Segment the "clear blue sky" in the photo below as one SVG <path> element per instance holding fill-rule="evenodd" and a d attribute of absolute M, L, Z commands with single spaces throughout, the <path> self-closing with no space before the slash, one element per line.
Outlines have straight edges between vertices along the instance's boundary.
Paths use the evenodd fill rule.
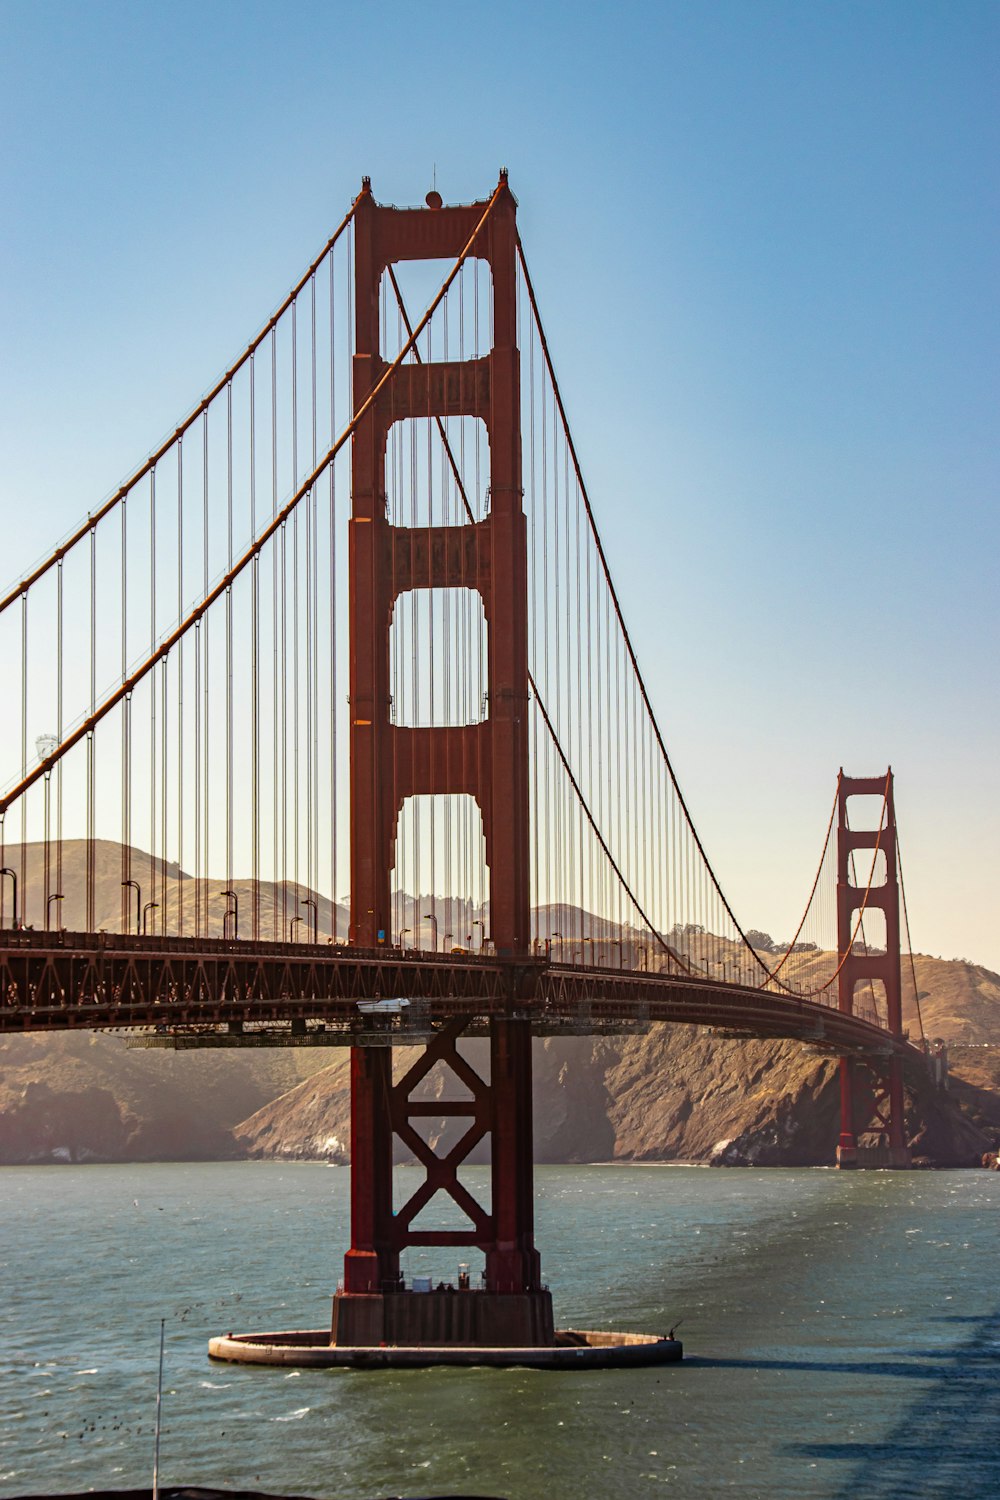
<path fill-rule="evenodd" d="M 340 218 L 366 172 L 383 201 L 420 202 L 434 171 L 446 201 L 485 195 L 508 163 L 530 263 L 608 549 L 678 772 L 709 851 L 743 921 L 788 937 L 807 888 L 838 766 L 871 774 L 893 763 L 916 947 L 1000 966 L 997 318 L 1000 5 L 963 0 L 866 3 L 444 4 L 0 3 L 0 328 L 0 575 L 12 580 L 102 497 L 187 409 L 262 321 Z"/>

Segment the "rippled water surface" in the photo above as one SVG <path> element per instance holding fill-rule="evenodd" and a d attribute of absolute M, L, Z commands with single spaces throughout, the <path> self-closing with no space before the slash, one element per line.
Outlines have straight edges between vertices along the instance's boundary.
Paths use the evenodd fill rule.
<path fill-rule="evenodd" d="M 709 1171 L 676 1167 L 543 1167 L 536 1173 L 538 1237 L 560 1325 L 661 1331 L 683 1318 L 684 1365 L 644 1371 L 559 1373 L 518 1371 L 286 1372 L 209 1364 L 205 1343 L 212 1332 L 324 1326 L 346 1239 L 348 1172 L 323 1165 L 238 1164 L 0 1169 L 0 1260 L 4 1303 L 0 1349 L 0 1494 L 133 1486 L 150 1482 L 159 1318 L 167 1318 L 161 1477 L 164 1483 L 227 1484 L 349 1500 L 386 1495 L 494 1495 L 526 1500 L 643 1495 L 801 1497 L 991 1497 L 1000 1495 L 1000 1296 L 997 1274 L 1000 1174 Z M 454 1276 L 450 1252 L 435 1251 L 425 1264 L 437 1276 Z M 413 1175 L 400 1169 L 398 1190 L 405 1193 Z"/>

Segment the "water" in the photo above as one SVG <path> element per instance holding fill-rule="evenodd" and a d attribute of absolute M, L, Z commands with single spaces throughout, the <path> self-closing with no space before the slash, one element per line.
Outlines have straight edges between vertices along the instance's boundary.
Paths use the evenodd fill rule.
<path fill-rule="evenodd" d="M 208 1363 L 206 1338 L 219 1331 L 324 1326 L 346 1236 L 348 1172 L 320 1165 L 237 1164 L 0 1169 L 0 1258 L 4 1303 L 0 1349 L 0 1495 L 149 1484 L 160 1316 L 168 1317 L 161 1471 L 163 1483 L 227 1484 L 350 1500 L 386 1495 L 481 1494 L 527 1500 L 644 1495 L 777 1497 L 996 1497 L 1000 1492 L 1000 1315 L 996 1268 L 1000 1173 L 837 1173 L 825 1171 L 715 1171 L 669 1167 L 542 1167 L 537 1174 L 539 1239 L 560 1325 L 663 1331 L 683 1317 L 685 1364 L 656 1370 L 580 1373 L 432 1370 L 393 1373 L 257 1370 Z M 425 1266 L 439 1277 L 455 1275 L 450 1252 L 434 1251 Z M 399 1192 L 417 1180 L 401 1169 Z"/>

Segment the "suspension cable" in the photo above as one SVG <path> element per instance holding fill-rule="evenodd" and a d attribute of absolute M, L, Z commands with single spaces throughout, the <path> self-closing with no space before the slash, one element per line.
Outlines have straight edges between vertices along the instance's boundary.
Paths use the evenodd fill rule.
<path fill-rule="evenodd" d="M 842 776 L 840 771 L 837 780 L 837 785 L 822 851 L 816 873 L 801 920 L 781 960 L 772 972 L 772 977 L 776 977 L 790 957 L 807 920 L 820 879 L 828 851 L 837 810 Z"/>
<path fill-rule="evenodd" d="M 642 907 L 611 852 L 577 781 L 561 745 L 533 675 L 529 669 L 527 675 L 529 685 L 546 728 L 583 811 L 600 846 L 635 908 L 667 953 L 688 972 L 692 972 L 683 959 L 663 938 Z M 470 522 L 476 525 L 476 518 L 470 502 L 461 472 L 441 417 L 436 417 L 436 425 L 463 504 Z M 407 332 L 412 336 L 412 328 L 393 267 L 390 265 L 387 270 Z M 417 363 L 422 362 L 419 350 L 414 350 Z"/>
<path fill-rule="evenodd" d="M 699 851 L 718 895 L 741 937 L 769 978 L 763 982 L 777 981 L 780 988 L 797 994 L 776 978 L 790 957 L 807 918 L 821 875 L 833 829 L 839 793 L 839 777 L 821 854 L 807 902 L 797 929 L 778 965 L 772 970 L 763 962 L 737 922 L 709 863 L 680 790 L 641 676 L 599 536 L 540 321 L 520 242 L 519 253 L 539 335 L 580 491 L 590 522 L 594 540 L 622 632 L 653 731 L 659 744 L 667 769 Z M 528 682 L 556 752 L 592 831 L 630 901 L 660 945 L 688 973 L 694 973 L 683 957 L 665 940 L 646 912 L 609 848 L 565 754 L 533 674 L 528 670 Z M 441 416 L 434 419 L 469 521 L 476 525 L 476 516 L 469 500 L 461 472 Z M 412 338 L 413 330 L 394 269 L 390 263 L 387 272 L 406 331 Z M 825 985 L 810 993 L 820 994 L 830 987 L 844 965 L 842 961 L 835 974 Z M 417 364 L 423 361 L 417 347 L 413 352 Z"/>
<path fill-rule="evenodd" d="M 679 785 L 642 676 L 599 532 L 565 409 L 527 264 L 522 243 L 519 235 L 517 243 L 519 259 L 555 399 L 598 554 L 625 646 L 635 674 L 640 692 L 672 784 L 698 849 L 727 911 L 742 939 L 766 972 L 767 967 L 746 936 L 729 905 L 707 857 Z"/>
<path fill-rule="evenodd" d="M 104 717 L 143 680 L 189 630 L 207 614 L 213 603 L 225 594 L 315 485 L 351 437 L 411 351 L 434 315 L 471 252 L 506 184 L 501 178 L 469 238 L 416 328 L 358 407 L 350 421 L 316 467 L 237 560 L 182 622 L 164 639 L 156 650 L 106 698 L 99 708 L 95 708 L 59 746 L 43 759 L 0 799 L 0 816 L 64 755 L 94 730 Z"/>
<path fill-rule="evenodd" d="M 0 600 L 0 614 L 48 572 L 127 496 L 133 487 L 152 471 L 176 443 L 194 424 L 228 385 L 266 339 L 332 250 L 353 219 L 357 203 L 357 198 L 321 251 L 265 324 L 236 360 L 174 431 L 95 512 L 91 514 L 44 560 L 40 563 Z"/>
<path fill-rule="evenodd" d="M 656 718 L 626 623 L 600 535 L 558 383 L 551 354 L 539 311 L 537 300 L 527 264 L 522 241 L 518 235 L 517 244 L 518 255 L 538 335 L 564 432 L 598 555 L 628 657 L 666 769 L 698 852 L 726 913 L 743 943 L 767 978 L 761 988 L 776 977 L 777 970 L 772 971 L 749 939 L 734 913 L 709 860 L 681 789 Z"/>
<path fill-rule="evenodd" d="M 922 1042 L 926 1045 L 926 1036 L 923 1023 L 919 992 L 917 982 L 911 932 L 909 922 L 901 851 L 897 823 L 896 832 L 896 848 L 900 887 L 902 898 L 911 973 L 915 1003 Z"/>

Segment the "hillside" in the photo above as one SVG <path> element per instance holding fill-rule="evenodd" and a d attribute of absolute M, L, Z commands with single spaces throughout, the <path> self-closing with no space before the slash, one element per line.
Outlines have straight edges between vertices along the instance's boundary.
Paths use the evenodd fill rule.
<path fill-rule="evenodd" d="M 839 1125 L 839 1083 L 836 1063 L 791 1042 L 751 1041 L 714 1036 L 699 1028 L 654 1026 L 644 1035 L 536 1040 L 533 1096 L 536 1161 L 669 1160 L 767 1165 L 819 1165 L 831 1162 Z M 350 1104 L 346 1055 L 255 1113 L 236 1128 L 235 1136 L 245 1154 L 258 1157 L 347 1159 Z M 939 1164 L 972 1164 L 1000 1135 L 1000 1049 L 971 1048 L 980 1071 L 954 1078 L 948 1094 L 925 1093 L 909 1102 L 908 1127 L 915 1153 Z M 480 1069 L 485 1063 L 485 1044 L 472 1042 L 462 1049 Z M 445 1120 L 430 1120 L 428 1138 L 436 1148 L 444 1140 Z M 996 1059 L 996 1077 L 991 1091 L 982 1058 Z M 405 1051 L 399 1052 L 396 1074 L 407 1064 Z M 421 1097 L 435 1097 L 433 1087 L 426 1087 Z"/>
<path fill-rule="evenodd" d="M 232 1135 L 234 1125 L 298 1083 L 313 1061 L 314 1054 L 288 1050 L 246 1054 L 229 1051 L 170 1052 L 128 1049 L 125 1036 L 87 1032 L 53 1033 L 0 1038 L 0 1165 L 67 1157 L 76 1160 L 220 1160 L 241 1154 Z"/>

